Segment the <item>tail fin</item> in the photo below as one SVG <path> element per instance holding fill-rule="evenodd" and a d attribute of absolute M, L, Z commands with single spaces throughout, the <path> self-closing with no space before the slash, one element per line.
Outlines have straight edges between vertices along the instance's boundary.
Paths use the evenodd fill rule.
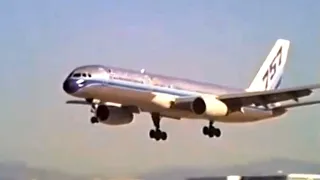
<path fill-rule="evenodd" d="M 276 89 L 280 86 L 284 70 L 285 65 L 287 60 L 288 52 L 290 45 L 290 41 L 288 40 L 282 39 L 278 39 L 269 54 L 261 67 L 250 85 L 246 90 L 249 91 L 262 91 Z"/>

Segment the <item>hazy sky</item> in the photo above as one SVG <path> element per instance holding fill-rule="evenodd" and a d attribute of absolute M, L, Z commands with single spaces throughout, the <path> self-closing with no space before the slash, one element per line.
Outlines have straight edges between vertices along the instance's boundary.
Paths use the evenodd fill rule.
<path fill-rule="evenodd" d="M 221 139 L 210 139 L 202 134 L 202 126 L 207 125 L 205 121 L 192 122 L 188 121 L 181 122 L 164 120 L 162 127 L 169 135 L 168 142 L 156 142 L 148 138 L 149 129 L 153 127 L 148 114 L 136 116 L 134 123 L 123 127 L 110 127 L 102 125 L 90 125 L 89 120 L 89 107 L 64 105 L 65 101 L 71 98 L 62 91 L 62 83 L 67 74 L 77 66 L 87 64 L 101 64 L 136 69 L 145 68 L 149 71 L 238 87 L 246 88 L 269 52 L 277 38 L 286 38 L 291 40 L 291 47 L 282 87 L 286 87 L 319 82 L 320 52 L 319 27 L 320 1 L 302 0 L 271 0 L 265 1 L 259 0 L 196 0 L 164 0 L 158 1 L 138 0 L 132 1 L 118 0 L 114 1 L 100 0 L 91 1 L 79 0 L 68 1 L 60 0 L 51 1 L 37 0 L 30 1 L 2 0 L 0 4 L 0 58 L 2 62 L 0 69 L 0 79 L 3 84 L 1 91 L 2 97 L 0 131 L 0 160 L 17 160 L 27 162 L 31 165 L 63 169 L 67 171 L 84 173 L 99 172 L 118 174 L 142 173 L 157 169 L 181 166 L 192 167 L 216 167 L 250 161 L 257 161 L 275 157 L 285 157 L 320 162 L 320 132 L 318 128 L 320 124 L 318 106 L 294 109 L 285 117 L 260 123 L 240 125 L 217 124 L 223 132 Z"/>

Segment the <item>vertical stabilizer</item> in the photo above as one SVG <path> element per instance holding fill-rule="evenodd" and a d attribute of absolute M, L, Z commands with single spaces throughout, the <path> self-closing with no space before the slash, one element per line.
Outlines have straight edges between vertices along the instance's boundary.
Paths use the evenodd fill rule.
<path fill-rule="evenodd" d="M 276 89 L 280 86 L 284 70 L 285 65 L 287 61 L 288 52 L 290 45 L 290 41 L 288 40 L 282 39 L 278 39 L 264 62 L 250 85 L 246 90 L 249 91 L 262 91 Z"/>

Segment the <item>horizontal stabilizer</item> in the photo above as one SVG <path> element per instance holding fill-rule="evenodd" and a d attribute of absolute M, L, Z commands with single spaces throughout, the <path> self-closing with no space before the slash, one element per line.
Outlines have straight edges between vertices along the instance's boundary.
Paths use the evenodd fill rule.
<path fill-rule="evenodd" d="M 290 88 L 277 89 L 264 91 L 252 92 L 247 92 L 232 94 L 228 94 L 219 96 L 216 98 L 227 104 L 228 107 L 232 109 L 236 109 L 241 107 L 244 106 L 253 105 L 251 104 L 258 105 L 267 105 L 273 103 L 290 100 L 295 100 L 296 102 L 299 98 L 303 97 L 308 96 L 311 94 L 313 89 L 317 89 L 320 88 L 320 84 L 316 84 L 312 85 L 302 86 Z"/>
<path fill-rule="evenodd" d="M 313 105 L 320 104 L 320 100 L 315 100 L 317 101 L 309 101 L 296 103 L 284 104 L 274 108 L 272 109 L 285 109 L 304 106 L 311 105 Z"/>
<path fill-rule="evenodd" d="M 90 105 L 93 103 L 90 103 L 84 100 L 70 100 L 65 102 L 67 103 L 65 104 L 71 104 L 86 105 Z"/>

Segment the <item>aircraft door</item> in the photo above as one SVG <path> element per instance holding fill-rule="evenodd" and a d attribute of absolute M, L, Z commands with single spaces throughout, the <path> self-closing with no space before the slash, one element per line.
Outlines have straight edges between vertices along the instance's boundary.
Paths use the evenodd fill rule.
<path fill-rule="evenodd" d="M 101 68 L 99 68 L 99 70 L 96 76 L 97 76 L 97 78 L 107 84 L 108 83 L 110 79 L 110 75 L 111 71 L 110 70 L 106 71 L 105 69 Z"/>

